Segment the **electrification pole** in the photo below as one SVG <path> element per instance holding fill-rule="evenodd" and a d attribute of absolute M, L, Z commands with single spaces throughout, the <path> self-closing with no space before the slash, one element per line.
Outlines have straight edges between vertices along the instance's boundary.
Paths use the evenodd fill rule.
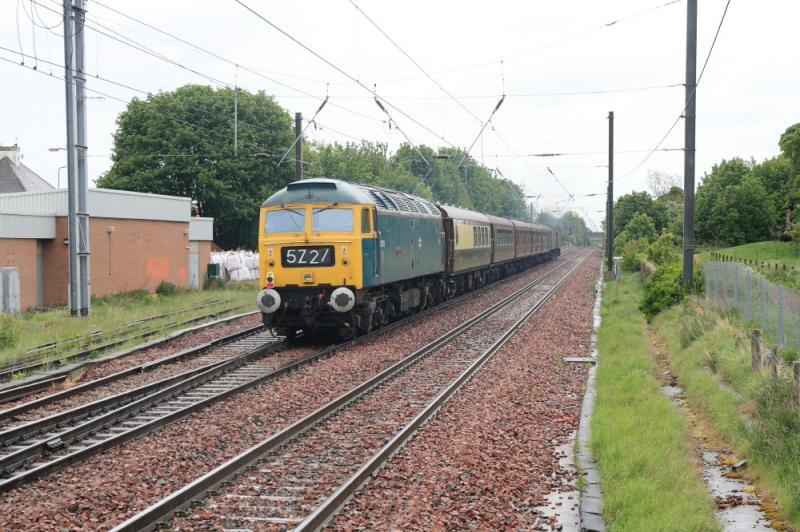
<path fill-rule="evenodd" d="M 295 167 L 296 179 L 300 180 L 304 179 L 303 175 L 302 158 L 302 112 L 295 112 L 295 133 L 296 137 L 295 148 Z"/>
<path fill-rule="evenodd" d="M 687 0 L 687 32 L 685 93 L 686 97 L 685 124 L 684 170 L 684 203 L 683 238 L 683 281 L 688 284 L 693 282 L 694 230 L 693 226 L 694 216 L 695 147 L 696 109 L 696 72 L 697 38 L 697 0 Z"/>
<path fill-rule="evenodd" d="M 608 116 L 609 126 L 608 166 L 607 203 L 606 215 L 607 251 L 607 271 L 613 272 L 613 241 L 614 237 L 613 228 L 613 187 L 614 165 L 614 112 L 610 111 Z"/>
<path fill-rule="evenodd" d="M 78 226 L 76 212 L 76 189 L 78 173 L 76 151 L 76 126 L 75 119 L 76 111 L 73 75 L 74 64 L 73 57 L 73 39 L 75 31 L 73 21 L 72 0 L 63 0 L 65 71 L 66 117 L 67 164 L 68 182 L 67 186 L 68 206 L 68 244 L 69 300 L 70 312 L 72 316 L 79 316 L 80 307 L 79 292 L 78 235 Z"/>
<path fill-rule="evenodd" d="M 77 182 L 77 211 L 78 233 L 79 290 L 80 316 L 88 316 L 90 311 L 90 299 L 89 222 L 89 216 L 87 203 L 88 189 L 87 164 L 86 107 L 84 63 L 85 65 L 84 27 L 85 13 L 84 0 L 76 0 L 72 7 L 74 22 L 75 80 L 75 90 L 77 139 L 76 143 L 78 175 Z"/>

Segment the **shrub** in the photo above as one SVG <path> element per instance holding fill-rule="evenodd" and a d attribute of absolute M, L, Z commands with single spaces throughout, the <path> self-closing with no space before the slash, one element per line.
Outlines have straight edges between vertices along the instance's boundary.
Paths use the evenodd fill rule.
<path fill-rule="evenodd" d="M 779 351 L 779 355 L 786 363 L 790 365 L 798 359 L 798 354 L 795 350 L 787 349 L 783 349 Z"/>
<path fill-rule="evenodd" d="M 644 287 L 644 294 L 639 308 L 644 314 L 649 323 L 659 313 L 681 302 L 685 296 L 687 292 L 682 280 L 682 270 L 680 264 L 676 263 L 659 267 L 646 281 Z"/>
<path fill-rule="evenodd" d="M 156 293 L 161 296 L 170 296 L 176 294 L 178 290 L 175 284 L 167 281 L 162 281 L 156 289 Z"/>
<path fill-rule="evenodd" d="M 648 241 L 641 237 L 640 239 L 632 240 L 626 244 L 622 250 L 622 268 L 627 271 L 639 271 L 641 260 L 646 257 L 648 248 Z"/>
<path fill-rule="evenodd" d="M 0 349 L 10 348 L 15 346 L 20 336 L 20 331 L 13 317 L 4 313 L 0 313 Z"/>
<path fill-rule="evenodd" d="M 647 253 L 647 257 L 653 262 L 658 265 L 662 265 L 677 261 L 678 257 L 675 252 L 674 243 L 674 238 L 671 232 L 665 231 L 658 239 L 649 246 Z"/>
<path fill-rule="evenodd" d="M 203 286 L 203 290 L 222 290 L 226 288 L 226 282 L 220 277 L 210 277 L 205 279 Z"/>

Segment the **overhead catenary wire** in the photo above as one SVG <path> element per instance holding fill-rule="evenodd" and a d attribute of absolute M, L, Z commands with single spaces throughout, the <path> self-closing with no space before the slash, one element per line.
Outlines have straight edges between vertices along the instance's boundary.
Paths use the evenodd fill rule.
<path fill-rule="evenodd" d="M 415 150 L 428 167 L 428 170 L 422 180 L 424 182 L 427 178 L 433 168 L 431 164 L 425 157 L 421 150 L 419 148 L 399 126 L 393 120 L 387 109 L 383 105 L 376 95 L 375 101 L 379 108 L 386 114 L 390 121 L 390 124 L 394 123 L 396 128 L 403 135 L 406 140 Z"/>
<path fill-rule="evenodd" d="M 496 59 L 473 64 L 456 67 L 435 72 L 435 74 L 446 74 L 495 65 L 503 61 L 515 60 L 519 58 L 544 49 L 576 39 L 595 32 L 602 30 L 656 11 L 661 9 L 681 2 L 683 0 L 670 0 L 644 10 L 622 17 L 613 20 L 568 36 L 554 40 L 524 51 L 519 52 Z M 382 85 L 416 79 L 420 77 L 419 75 L 391 80 L 381 81 Z"/>
<path fill-rule="evenodd" d="M 99 34 L 177 67 L 188 71 L 219 86 L 230 88 L 237 85 L 209 75 L 166 56 L 111 28 L 96 21 L 94 17 L 89 16 L 86 20 L 106 30 L 105 32 L 90 25 L 85 26 Z M 286 83 L 267 76 L 253 68 L 238 63 L 179 37 L 173 34 L 159 29 L 154 26 L 102 4 L 102 6 L 162 34 L 170 37 L 184 44 L 232 65 L 237 66 L 243 70 L 287 89 L 292 90 L 305 97 L 321 100 L 318 96 Z M 383 122 L 378 118 L 341 105 L 331 101 L 330 105 L 344 111 L 366 119 L 378 122 Z M 58 14 L 55 9 L 41 3 L 37 0 L 30 0 L 46 9 Z M 110 35 L 108 31 L 115 35 Z"/>
<path fill-rule="evenodd" d="M 446 95 L 479 122 L 483 121 L 471 110 L 462 103 L 441 84 L 434 78 L 384 30 L 356 4 L 354 0 L 349 0 L 356 10 L 360 12 L 389 42 L 393 45 L 411 62 L 430 80 Z"/>
<path fill-rule="evenodd" d="M 604 155 L 608 153 L 607 151 L 585 151 L 583 152 L 548 152 L 524 154 L 520 155 L 516 153 L 504 154 L 501 153 L 497 154 L 486 155 L 486 157 L 494 157 L 503 158 L 510 157 L 514 158 L 519 157 L 529 157 L 546 158 L 559 157 L 576 156 L 599 155 Z M 644 153 L 652 151 L 652 149 L 633 149 L 631 150 L 615 150 L 614 154 L 621 154 Z M 656 151 L 662 151 L 666 152 L 671 151 L 683 151 L 683 148 L 661 148 Z"/>
<path fill-rule="evenodd" d="M 283 155 L 279 161 L 278 166 L 282 164 L 288 155 L 295 146 L 302 138 L 307 128 L 308 128 L 310 124 L 309 122 L 302 130 L 299 135 L 296 136 L 295 139 Z M 312 117 L 310 121 L 311 123 L 316 118 L 328 102 L 328 95 L 318 108 L 315 113 Z"/>
<path fill-rule="evenodd" d="M 320 100 L 318 96 L 304 90 L 265 75 L 264 73 L 268 71 L 251 66 L 245 65 L 176 35 L 100 2 L 93 1 L 93 4 L 97 5 L 181 43 L 200 52 L 215 58 L 221 61 L 240 68 L 245 71 L 277 85 L 294 91 L 303 97 L 307 97 Z M 380 122 L 381 119 L 368 115 L 347 107 L 340 105 L 333 101 L 328 104 L 349 113 L 371 120 Z M 315 80 L 303 77 L 282 73 L 270 72 L 271 74 L 292 78 L 319 83 L 329 83 L 321 80 Z"/>
<path fill-rule="evenodd" d="M 240 5 L 253 15 L 264 22 L 299 46 L 319 59 L 341 74 L 372 94 L 375 98 L 379 98 L 375 90 L 371 88 L 354 76 L 323 56 L 268 19 L 263 15 L 249 6 L 241 0 L 233 0 Z M 381 98 L 384 103 L 432 135 L 448 144 L 450 147 L 456 147 L 453 143 L 400 108 L 387 99 Z"/>
<path fill-rule="evenodd" d="M 705 72 L 721 30 L 729 8 L 731 0 L 727 0 L 710 46 L 699 75 L 696 81 L 695 86 L 678 116 L 652 150 L 636 165 L 630 170 L 617 179 L 617 182 L 627 178 L 644 165 L 661 146 L 684 116 L 690 102 L 694 97 L 701 80 Z"/>
<path fill-rule="evenodd" d="M 83 74 L 92 78 L 147 96 L 151 96 L 153 92 L 139 88 L 95 74 L 84 72 Z M 257 125 L 238 119 L 239 125 L 244 125 L 260 131 L 270 132 L 274 131 L 270 127 Z M 21 54 L 15 50 L 0 45 L 0 50 L 7 51 L 25 57 L 31 58 L 30 54 Z M 65 68 L 62 64 L 42 59 L 40 59 L 41 62 L 61 69 Z M 201 108 L 195 108 L 196 111 L 211 116 L 219 116 L 215 113 Z M 129 101 L 116 97 L 110 97 L 110 98 L 127 104 L 131 103 Z M 170 116 L 160 112 L 164 116 L 168 117 Z M 192 123 L 184 121 L 185 124 L 190 124 Z M 76 69 L 72 72 L 77 74 Z"/>
<path fill-rule="evenodd" d="M 663 89 L 683 87 L 684 83 L 673 83 L 669 84 L 652 85 L 632 87 L 625 87 L 610 89 L 598 89 L 567 91 L 542 92 L 528 93 L 506 93 L 505 96 L 510 99 L 519 98 L 550 97 L 596 95 L 636 92 L 642 92 Z M 500 98 L 503 94 L 474 94 L 470 95 L 447 95 L 457 103 L 462 104 L 459 100 L 470 99 L 495 99 Z M 439 100 L 442 96 L 426 95 L 389 95 L 385 97 L 395 100 Z M 364 95 L 340 95 L 336 98 L 346 100 L 361 100 L 373 98 L 372 96 Z M 278 95 L 281 97 L 300 97 L 293 95 Z M 473 113 L 466 108 L 471 115 Z M 479 121 L 480 118 L 474 115 Z"/>
<path fill-rule="evenodd" d="M 505 96 L 502 96 L 494 108 L 489 117 L 486 121 L 482 123 L 481 127 L 477 135 L 472 142 L 465 152 L 457 167 L 460 167 L 468 156 L 470 152 L 474 146 L 484 133 L 485 129 L 499 109 L 505 100 Z"/>
<path fill-rule="evenodd" d="M 175 116 L 152 109 L 148 107 L 144 109 L 148 112 L 157 115 L 187 126 L 196 130 L 217 135 L 221 138 L 228 138 L 227 132 L 223 132 L 196 124 Z M 0 56 L 0 60 L 19 66 L 57 80 L 64 81 L 63 77 L 51 73 L 47 73 L 19 63 L 5 57 Z M 86 86 L 85 90 L 106 98 L 126 105 L 130 104 L 130 101 L 97 89 Z M 254 151 L 260 152 L 271 151 L 251 142 L 242 142 L 241 144 L 254 148 Z"/>

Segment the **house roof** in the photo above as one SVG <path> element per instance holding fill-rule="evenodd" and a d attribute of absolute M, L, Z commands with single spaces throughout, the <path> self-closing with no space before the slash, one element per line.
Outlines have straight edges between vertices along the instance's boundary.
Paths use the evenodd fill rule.
<path fill-rule="evenodd" d="M 30 169 L 21 163 L 15 164 L 9 157 L 2 157 L 0 160 L 0 194 L 33 191 L 44 191 L 53 190 L 55 188 Z"/>

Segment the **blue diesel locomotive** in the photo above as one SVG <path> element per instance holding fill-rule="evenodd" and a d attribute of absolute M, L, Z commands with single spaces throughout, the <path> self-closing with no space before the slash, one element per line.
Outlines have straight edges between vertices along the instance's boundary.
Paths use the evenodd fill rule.
<path fill-rule="evenodd" d="M 345 334 L 360 334 L 387 323 L 401 316 L 416 312 L 559 255 L 559 235 L 548 227 L 434 203 L 412 195 L 382 188 L 323 178 L 316 178 L 291 183 L 267 199 L 261 206 L 259 240 L 260 282 L 262 289 L 256 298 L 264 323 L 286 336 L 293 337 L 298 331 L 337 330 Z"/>

